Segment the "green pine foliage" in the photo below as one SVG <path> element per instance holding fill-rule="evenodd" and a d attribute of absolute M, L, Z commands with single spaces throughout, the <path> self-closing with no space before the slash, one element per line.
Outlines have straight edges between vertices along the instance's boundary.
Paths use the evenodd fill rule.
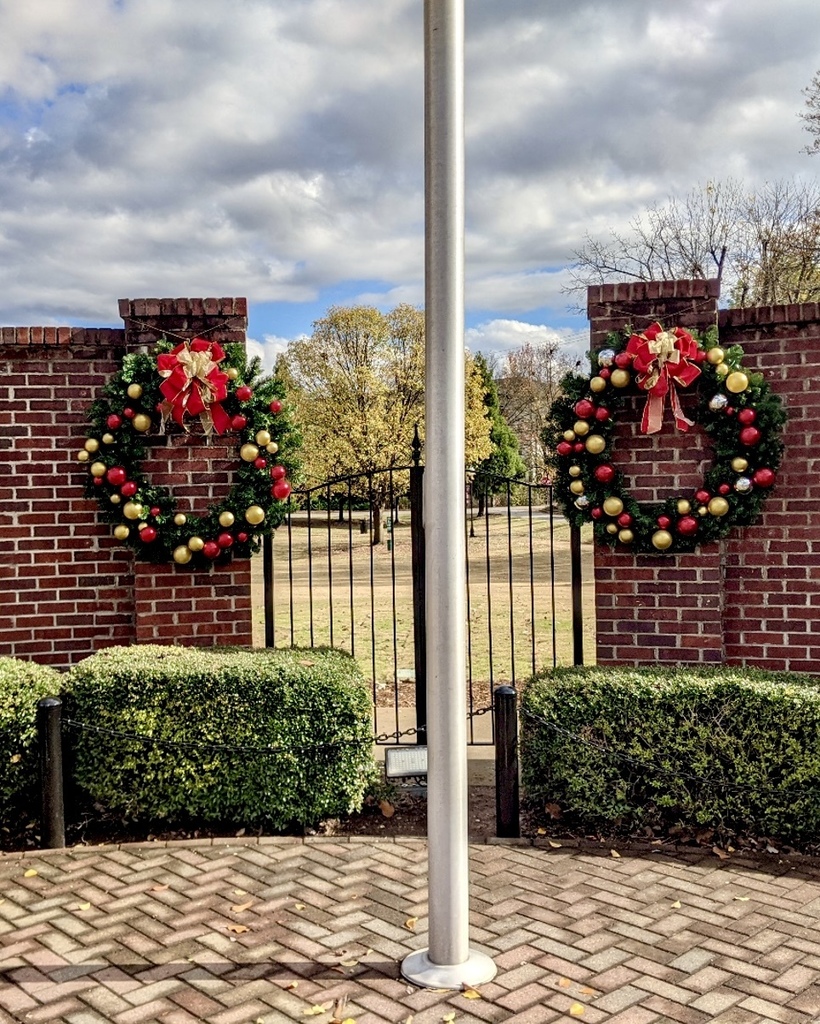
<path fill-rule="evenodd" d="M 817 841 L 820 831 L 820 678 L 735 668 L 669 669 L 594 668 L 545 670 L 527 683 L 522 700 L 522 779 L 529 798 L 559 804 L 567 823 L 589 828 L 690 825 L 741 831 L 793 841 Z"/>
<path fill-rule="evenodd" d="M 75 666 L 66 678 L 66 710 L 72 720 L 117 733 L 151 737 L 161 743 L 72 728 L 74 781 L 91 800 L 127 818 L 201 824 L 230 823 L 280 830 L 294 823 L 305 826 L 358 809 L 377 774 L 371 743 L 372 701 L 357 665 L 347 654 L 329 649 L 258 651 L 147 646 L 106 649 Z"/>
<path fill-rule="evenodd" d="M 494 493 L 502 489 L 508 480 L 522 478 L 526 473 L 526 465 L 521 456 L 518 438 L 508 424 L 501 411 L 497 385 L 490 368 L 483 355 L 477 354 L 474 358 L 477 369 L 480 375 L 484 391 L 483 401 L 490 421 L 490 442 L 492 446 L 491 454 L 475 467 L 475 476 L 481 479 L 481 489 Z"/>

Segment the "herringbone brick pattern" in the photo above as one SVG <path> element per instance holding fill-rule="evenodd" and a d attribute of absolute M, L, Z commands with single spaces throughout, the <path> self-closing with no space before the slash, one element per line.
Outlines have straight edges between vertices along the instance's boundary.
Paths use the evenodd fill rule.
<path fill-rule="evenodd" d="M 426 845 L 420 840 L 317 839 L 207 841 L 52 851 L 0 857 L 0 1024 L 15 1022 L 85 1024 L 250 1024 L 310 1020 L 431 1024 L 438 1021 L 535 1023 L 576 1019 L 595 1024 L 820 1022 L 820 872 L 781 865 L 764 870 L 741 860 L 721 862 L 709 856 L 687 862 L 659 854 L 617 858 L 509 842 L 471 846 L 472 945 L 495 958 L 499 975 L 476 994 L 417 990 L 401 980 L 396 962 L 427 942 Z"/>

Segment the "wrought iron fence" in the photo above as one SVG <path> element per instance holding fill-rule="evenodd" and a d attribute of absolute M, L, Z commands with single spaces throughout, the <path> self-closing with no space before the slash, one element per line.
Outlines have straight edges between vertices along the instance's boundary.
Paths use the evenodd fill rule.
<path fill-rule="evenodd" d="M 292 493 L 286 521 L 264 547 L 265 642 L 268 647 L 333 645 L 350 651 L 370 678 L 375 710 L 375 732 L 402 732 L 414 724 L 419 729 L 417 742 L 426 742 L 425 583 L 423 509 L 424 470 L 417 459 L 414 464 L 328 480 L 319 486 Z M 492 715 L 483 718 L 474 712 L 492 705 L 496 687 L 517 682 L 548 665 L 583 663 L 584 653 L 580 535 L 554 509 L 550 484 L 466 474 L 465 480 L 465 543 L 467 550 L 467 701 L 469 712 L 469 741 L 475 745 L 495 742 Z"/>

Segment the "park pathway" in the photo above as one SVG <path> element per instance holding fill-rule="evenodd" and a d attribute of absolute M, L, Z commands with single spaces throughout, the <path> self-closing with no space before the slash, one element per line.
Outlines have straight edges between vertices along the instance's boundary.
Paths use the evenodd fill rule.
<path fill-rule="evenodd" d="M 0 1021 L 82 1024 L 272 1024 L 289 1021 L 408 1022 L 506 1022 L 518 1024 L 577 1020 L 595 1024 L 651 1024 L 655 1022 L 746 1024 L 770 1021 L 799 1024 L 820 1020 L 820 869 L 704 856 L 683 859 L 658 852 L 635 856 L 502 841 L 471 845 L 473 945 L 494 957 L 500 971 L 493 982 L 463 993 L 426 991 L 410 987 L 398 976 L 397 961 L 426 942 L 426 846 L 422 840 L 338 838 L 209 840 L 99 847 L 0 856 Z"/>

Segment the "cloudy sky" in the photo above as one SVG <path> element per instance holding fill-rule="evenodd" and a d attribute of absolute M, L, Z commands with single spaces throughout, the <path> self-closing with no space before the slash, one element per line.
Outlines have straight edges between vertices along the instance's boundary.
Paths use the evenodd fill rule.
<path fill-rule="evenodd" d="M 421 0 L 0 0 L 0 323 L 5 324 L 115 324 L 118 297 L 242 294 L 250 299 L 250 332 L 270 353 L 302 333 L 333 303 L 369 302 L 388 309 L 400 300 L 420 304 L 423 296 L 423 64 Z M 585 321 L 568 313 L 566 267 L 583 238 L 623 227 L 648 204 L 715 178 L 734 176 L 750 182 L 819 174 L 820 160 L 800 152 L 809 140 L 799 119 L 804 89 L 820 66 L 820 2 L 805 0 L 466 0 L 467 41 L 468 343 L 472 349 L 500 351 L 559 332 L 577 343 Z"/>

